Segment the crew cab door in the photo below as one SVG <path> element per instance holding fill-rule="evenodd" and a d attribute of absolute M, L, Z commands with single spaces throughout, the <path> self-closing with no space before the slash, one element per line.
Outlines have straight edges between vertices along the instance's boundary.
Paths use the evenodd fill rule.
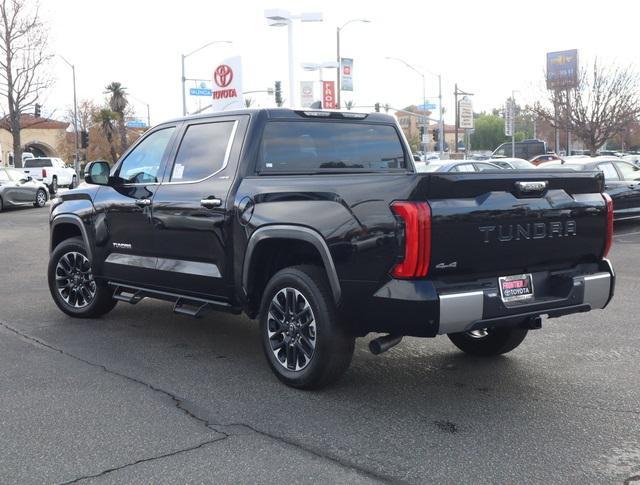
<path fill-rule="evenodd" d="M 229 193 L 234 180 L 244 132 L 249 116 L 235 116 L 185 122 L 175 153 L 167 165 L 163 182 L 155 195 L 152 208 L 155 239 L 158 251 L 157 276 L 159 285 L 182 294 L 190 294 L 224 300 L 228 298 L 232 274 L 230 249 L 227 243 L 231 240 L 230 227 L 230 217 L 233 200 L 229 200 Z"/>
<path fill-rule="evenodd" d="M 96 261 L 103 262 L 103 269 L 97 273 L 107 279 L 143 285 L 153 285 L 155 280 L 155 255 L 154 234 L 151 216 L 151 204 L 159 184 L 177 126 L 161 126 L 145 136 L 130 150 L 112 172 L 109 185 L 101 188 L 94 202 L 97 214 L 95 220 Z"/>

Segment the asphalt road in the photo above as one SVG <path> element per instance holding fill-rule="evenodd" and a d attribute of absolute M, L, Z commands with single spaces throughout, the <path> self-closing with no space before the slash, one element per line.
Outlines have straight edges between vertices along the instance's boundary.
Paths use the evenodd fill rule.
<path fill-rule="evenodd" d="M 213 314 L 199 320 L 172 314 L 170 304 L 146 300 L 135 306 L 120 304 L 104 318 L 85 322 L 68 318 L 53 305 L 46 284 L 48 209 L 12 209 L 0 214 L 0 483 L 303 483 L 403 482 L 408 483 L 640 483 L 640 225 L 618 226 L 612 258 L 619 274 L 616 298 L 607 310 L 548 321 L 511 354 L 489 361 L 463 355 L 445 337 L 431 340 L 409 339 L 377 358 L 366 350 L 367 339 L 360 338 L 351 368 L 339 384 L 321 392 L 296 391 L 280 384 L 270 372 L 261 351 L 257 325 L 243 317 Z"/>

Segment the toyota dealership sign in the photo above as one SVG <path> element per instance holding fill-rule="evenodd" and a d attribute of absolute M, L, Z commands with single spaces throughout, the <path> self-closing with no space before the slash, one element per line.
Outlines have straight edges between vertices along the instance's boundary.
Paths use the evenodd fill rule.
<path fill-rule="evenodd" d="M 241 58 L 237 56 L 235 57 L 226 59 L 216 66 L 213 73 L 212 92 L 212 106 L 215 111 L 221 111 L 244 108 L 244 102 L 242 92 L 242 79 Z"/>

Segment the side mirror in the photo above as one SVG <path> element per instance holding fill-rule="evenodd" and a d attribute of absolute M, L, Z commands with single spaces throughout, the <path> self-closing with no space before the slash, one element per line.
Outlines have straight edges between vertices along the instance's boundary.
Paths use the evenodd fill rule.
<path fill-rule="evenodd" d="M 84 179 L 88 184 L 101 185 L 108 185 L 109 181 L 109 176 L 110 168 L 109 164 L 105 161 L 95 161 L 87 164 L 84 171 L 85 174 Z"/>
<path fill-rule="evenodd" d="M 415 162 L 421 162 L 421 160 L 420 156 L 416 155 L 413 156 Z"/>
<path fill-rule="evenodd" d="M 27 176 L 26 179 L 27 182 L 29 182 L 33 181 L 33 177 L 29 176 Z"/>

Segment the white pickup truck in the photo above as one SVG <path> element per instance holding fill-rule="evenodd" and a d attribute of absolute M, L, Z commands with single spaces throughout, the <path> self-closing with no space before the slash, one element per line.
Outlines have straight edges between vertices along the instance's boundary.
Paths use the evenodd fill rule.
<path fill-rule="evenodd" d="M 41 157 L 39 158 L 29 158 L 24 160 L 22 171 L 27 175 L 36 180 L 41 181 L 47 185 L 51 194 L 55 194 L 59 186 L 66 186 L 70 188 L 77 186 L 78 180 L 76 172 L 72 168 L 68 168 L 64 161 L 59 158 L 49 157 Z"/>

